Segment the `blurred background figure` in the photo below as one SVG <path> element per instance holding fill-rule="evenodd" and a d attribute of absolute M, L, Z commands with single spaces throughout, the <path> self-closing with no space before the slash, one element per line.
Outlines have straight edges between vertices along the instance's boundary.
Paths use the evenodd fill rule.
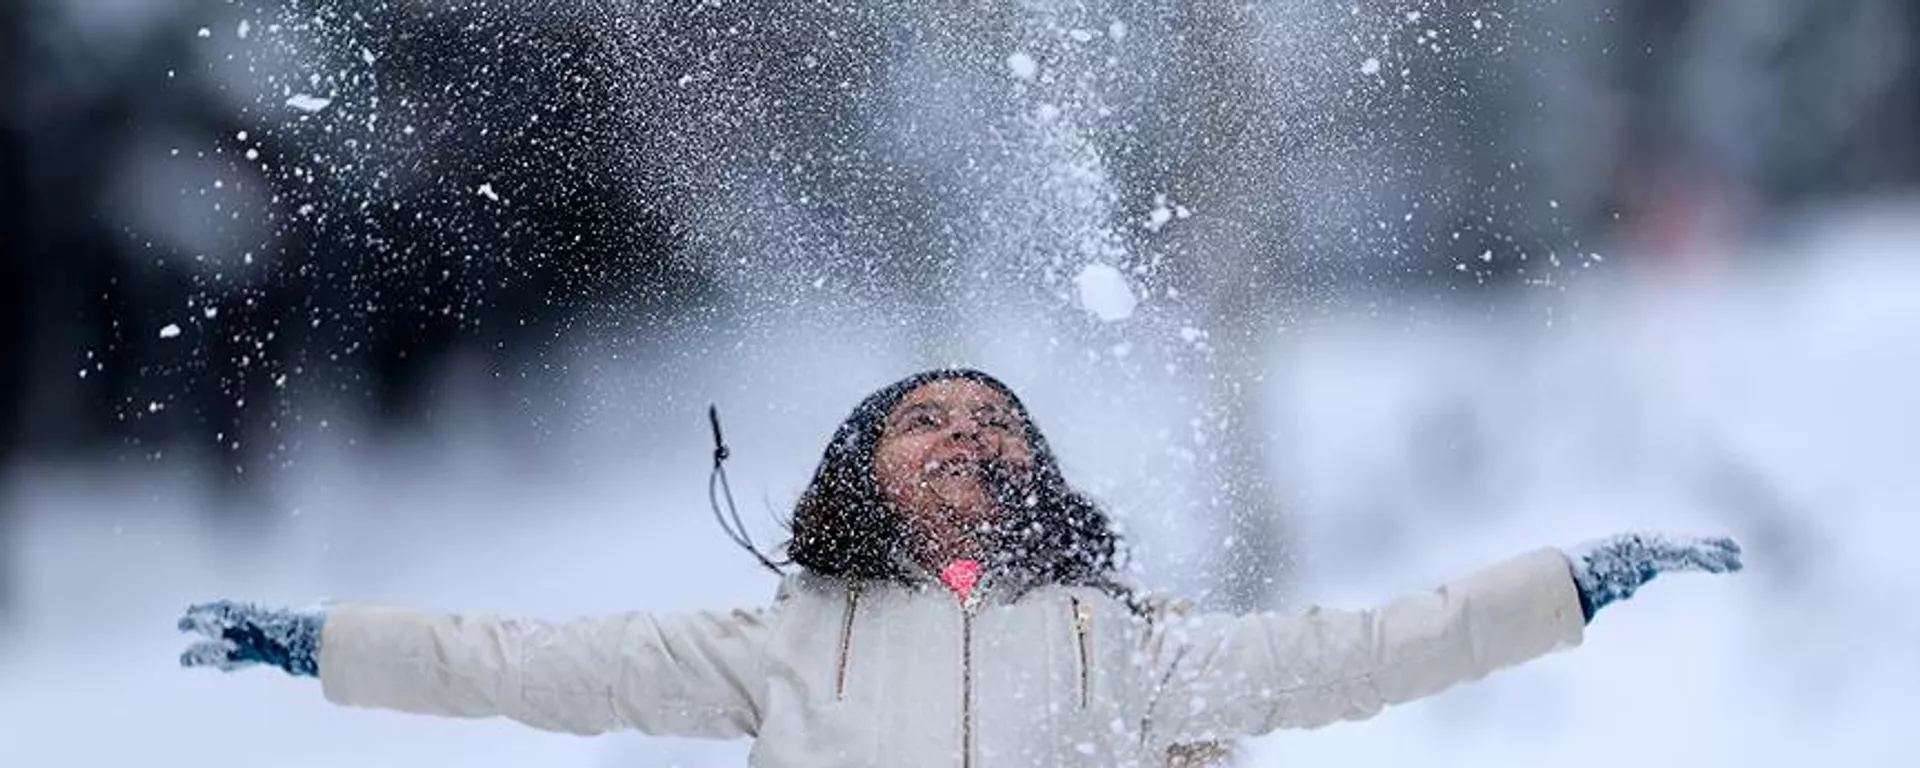
<path fill-rule="evenodd" d="M 1612 629 L 1612 662 L 1539 670 L 1368 725 L 1250 744 L 1242 759 L 1481 765 L 1550 748 L 1604 765 L 1621 730 L 1648 731 L 1682 756 L 1878 756 L 1894 747 L 1886 680 L 1919 667 L 1920 624 L 1876 610 L 1920 585 L 1898 548 L 1920 489 L 1902 463 L 1920 430 L 1919 304 L 1920 10 L 1901 0 L 1754 0 L 1198 5 L 1147 0 L 930 9 L 876 1 L 796 8 L 732 2 L 519 4 L 316 0 L 18 0 L 0 5 L 0 60 L 9 76 L 0 129 L 0 723 L 0 741 L 81 764 L 173 753 L 213 711 L 250 721 L 258 744 L 292 731 L 328 737 L 301 765 L 526 762 L 593 765 L 739 764 L 726 748 L 614 740 L 563 744 L 485 726 L 418 726 L 317 711 L 302 697 L 204 688 L 171 674 L 169 620 L 191 595 L 219 593 L 294 604 L 325 596 L 533 614 L 763 602 L 773 585 L 710 527 L 704 405 L 719 402 L 736 449 L 735 485 L 768 541 L 804 484 L 808 455 L 856 395 L 907 370 L 958 363 L 994 369 L 1019 388 L 1139 546 L 1139 579 L 1214 607 L 1266 608 L 1409 589 L 1519 544 L 1636 526 L 1724 528 L 1752 544 L 1753 587 L 1699 636 L 1667 634 L 1658 608 Z M 176 714 L 106 743 L 89 738 L 107 695 Z M 1670 702 L 1621 708 L 1622 678 L 1685 670 Z M 1672 670 L 1635 667 L 1634 641 L 1661 646 Z"/>

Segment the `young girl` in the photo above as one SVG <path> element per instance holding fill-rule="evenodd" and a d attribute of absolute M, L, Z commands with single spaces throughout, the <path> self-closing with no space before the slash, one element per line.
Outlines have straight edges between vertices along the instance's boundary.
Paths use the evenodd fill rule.
<path fill-rule="evenodd" d="M 681 615 L 623 614 L 558 623 L 460 616 L 391 607 L 347 606 L 309 613 L 224 601 L 191 607 L 179 627 L 211 637 L 186 650 L 181 664 L 229 670 L 261 663 L 319 679 L 326 698 L 340 704 L 458 717 L 505 717 L 539 728 L 585 735 L 629 728 L 656 735 L 753 739 L 750 764 L 764 768 L 831 766 L 1160 766 L 1198 745 L 1358 718 L 1578 643 L 1593 613 L 1667 570 L 1738 571 L 1740 548 L 1732 540 L 1623 535 L 1570 548 L 1537 550 L 1372 610 L 1309 609 L 1291 614 L 1185 614 L 1137 599 L 1116 574 L 1120 544 L 1101 509 L 1068 485 L 1035 422 L 1007 386 L 976 370 L 938 370 L 911 377 L 869 396 L 839 428 L 795 513 L 788 555 L 801 572 L 786 577 L 769 607 Z"/>

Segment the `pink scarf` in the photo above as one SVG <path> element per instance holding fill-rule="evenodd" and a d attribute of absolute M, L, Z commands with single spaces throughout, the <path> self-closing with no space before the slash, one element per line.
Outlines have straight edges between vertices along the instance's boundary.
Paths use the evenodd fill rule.
<path fill-rule="evenodd" d="M 962 602 L 966 601 L 972 591 L 981 579 L 984 568 L 978 560 L 962 559 L 950 563 L 940 574 L 941 581 L 956 593 Z"/>

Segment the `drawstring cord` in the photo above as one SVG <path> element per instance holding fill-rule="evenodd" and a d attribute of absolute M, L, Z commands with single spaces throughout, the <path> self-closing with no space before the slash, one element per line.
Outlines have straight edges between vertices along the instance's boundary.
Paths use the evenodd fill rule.
<path fill-rule="evenodd" d="M 709 500 L 716 520 L 723 530 L 733 542 L 754 556 L 762 565 L 776 574 L 784 576 L 785 572 L 762 552 L 752 540 L 738 513 L 725 472 L 724 463 L 731 454 L 723 439 L 716 405 L 710 404 L 709 415 L 715 446 L 709 482 Z M 724 498 L 727 511 L 722 511 L 720 502 Z"/>

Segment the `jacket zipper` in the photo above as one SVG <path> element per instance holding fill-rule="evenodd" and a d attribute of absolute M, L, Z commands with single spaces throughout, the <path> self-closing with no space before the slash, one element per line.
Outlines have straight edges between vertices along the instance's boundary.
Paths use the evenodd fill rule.
<path fill-rule="evenodd" d="M 972 674 L 972 628 L 973 610 L 970 604 L 962 605 L 962 685 L 961 762 L 962 768 L 971 768 L 973 755 Z"/>
<path fill-rule="evenodd" d="M 843 620 L 835 682 L 835 700 L 844 700 L 846 695 L 851 642 L 858 602 L 858 590 L 849 589 L 846 609 Z"/>
<path fill-rule="evenodd" d="M 1080 707 L 1083 711 L 1089 707 L 1091 664 L 1091 630 L 1092 616 L 1088 606 L 1076 596 L 1070 598 L 1072 610 L 1079 664 L 1079 683 Z"/>

